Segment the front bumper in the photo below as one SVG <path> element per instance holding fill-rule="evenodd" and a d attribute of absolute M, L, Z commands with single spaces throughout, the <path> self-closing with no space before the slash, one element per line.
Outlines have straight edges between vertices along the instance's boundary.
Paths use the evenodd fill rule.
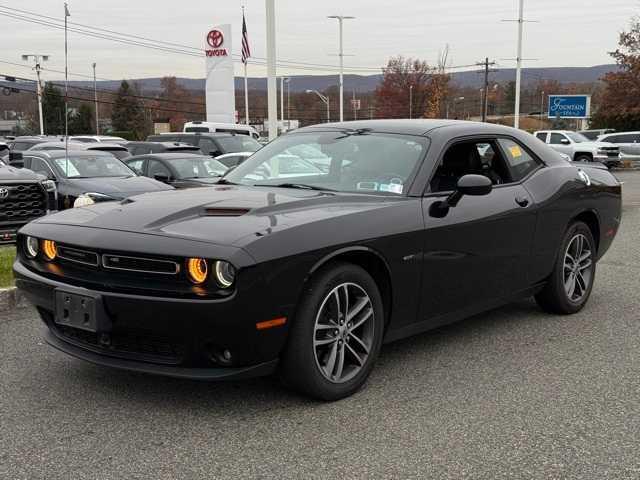
<path fill-rule="evenodd" d="M 231 298 L 222 301 L 178 298 L 165 298 L 92 290 L 69 285 L 33 272 L 18 260 L 13 266 L 17 286 L 36 307 L 48 329 L 46 340 L 50 345 L 72 356 L 94 363 L 117 368 L 176 377 L 208 380 L 240 378 L 270 374 L 276 369 L 279 354 L 285 345 L 287 326 L 258 331 L 255 323 L 269 318 L 267 306 L 263 312 L 256 308 L 258 299 L 247 299 L 248 292 L 239 292 Z M 101 307 L 108 320 L 95 332 L 58 324 L 54 319 L 56 307 L 55 292 L 62 291 L 99 298 Z M 270 312 L 275 317 L 285 315 L 282 310 Z"/>

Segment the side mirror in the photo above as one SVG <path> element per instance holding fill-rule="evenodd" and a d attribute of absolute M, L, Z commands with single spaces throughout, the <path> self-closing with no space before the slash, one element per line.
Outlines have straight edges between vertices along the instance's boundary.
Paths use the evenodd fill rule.
<path fill-rule="evenodd" d="M 430 216 L 438 218 L 442 218 L 447 215 L 450 208 L 456 207 L 460 200 L 464 195 L 473 196 L 483 196 L 489 194 L 492 190 L 492 180 L 485 176 L 474 174 L 467 174 L 458 179 L 456 189 L 443 201 L 434 202 L 430 207 L 429 212 Z"/>
<path fill-rule="evenodd" d="M 155 174 L 153 178 L 158 181 L 165 183 L 170 183 L 171 179 L 168 175 L 164 174 Z"/>
<path fill-rule="evenodd" d="M 570 141 L 568 139 L 564 138 L 560 140 L 560 143 L 564 145 L 569 145 L 570 143 Z"/>
<path fill-rule="evenodd" d="M 10 152 L 9 155 L 8 162 L 10 166 L 17 168 L 24 168 L 24 163 L 23 154 L 20 152 Z"/>
<path fill-rule="evenodd" d="M 220 150 L 210 151 L 210 156 L 212 156 L 214 158 L 219 156 L 222 155 L 222 152 L 218 151 Z"/>

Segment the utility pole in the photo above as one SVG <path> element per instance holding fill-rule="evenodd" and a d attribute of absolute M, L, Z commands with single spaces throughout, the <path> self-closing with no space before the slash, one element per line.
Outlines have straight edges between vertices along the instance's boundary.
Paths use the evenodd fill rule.
<path fill-rule="evenodd" d="M 290 113 L 290 88 L 291 78 L 287 77 L 286 81 L 287 87 L 287 130 L 291 129 L 290 128 L 290 120 L 291 122 Z"/>
<path fill-rule="evenodd" d="M 488 113 L 488 102 L 489 80 L 489 73 L 494 70 L 490 70 L 490 66 L 494 66 L 496 64 L 495 61 L 489 62 L 488 56 L 484 62 L 479 63 L 475 64 L 484 67 L 484 76 L 483 93 L 481 93 L 481 99 L 484 98 L 484 101 L 481 100 L 481 112 L 482 122 L 486 122 Z"/>
<path fill-rule="evenodd" d="M 21 57 L 23 61 L 28 61 L 29 59 L 33 59 L 35 64 L 34 68 L 36 72 L 37 80 L 36 90 L 38 106 L 39 117 L 40 135 L 44 135 L 43 109 L 42 104 L 42 92 L 41 77 L 40 75 L 42 67 L 41 66 L 41 62 L 48 61 L 49 57 L 48 55 L 32 54 L 26 54 Z"/>
<path fill-rule="evenodd" d="M 270 141 L 277 137 L 277 95 L 276 72 L 276 55 L 275 10 L 275 0 L 265 0 L 266 18 L 267 54 L 267 69 L 268 91 L 268 129 Z"/>
<path fill-rule="evenodd" d="M 339 85 L 339 114 L 340 122 L 344 122 L 344 94 L 343 75 L 344 63 L 343 40 L 343 21 L 347 19 L 353 19 L 356 17 L 350 16 L 333 15 L 326 18 L 338 19 L 339 25 L 339 58 L 340 62 Z"/>
<path fill-rule="evenodd" d="M 92 65 L 93 69 L 93 77 L 94 91 L 95 113 L 96 131 L 96 135 L 99 135 L 99 122 L 98 101 L 97 94 L 96 73 L 96 65 L 95 61 Z"/>

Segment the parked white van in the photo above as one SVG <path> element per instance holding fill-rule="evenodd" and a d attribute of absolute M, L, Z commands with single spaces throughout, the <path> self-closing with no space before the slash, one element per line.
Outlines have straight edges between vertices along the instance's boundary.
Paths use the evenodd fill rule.
<path fill-rule="evenodd" d="M 232 133 L 250 136 L 256 139 L 258 139 L 260 135 L 256 129 L 248 125 L 244 124 L 220 123 L 214 122 L 195 121 L 191 122 L 186 122 L 183 129 L 183 132 L 188 133 L 213 133 L 217 132 L 222 133 Z"/>

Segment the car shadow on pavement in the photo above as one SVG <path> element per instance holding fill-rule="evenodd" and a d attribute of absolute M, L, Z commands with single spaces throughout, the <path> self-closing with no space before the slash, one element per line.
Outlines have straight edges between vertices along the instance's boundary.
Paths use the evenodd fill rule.
<path fill-rule="evenodd" d="M 237 381 L 209 382 L 178 379 L 125 371 L 97 366 L 73 359 L 65 359 L 67 363 L 65 373 L 85 388 L 97 390 L 97 397 L 120 398 L 119 404 L 128 402 L 143 403 L 150 408 L 165 408 L 169 405 L 179 408 L 192 409 L 216 409 L 222 411 L 229 406 L 237 406 L 239 402 L 262 410 L 294 405 L 310 405 L 317 403 L 283 387 L 275 376 Z M 531 299 L 506 306 L 415 336 L 384 345 L 368 386 L 353 397 L 366 396 L 369 389 L 376 389 L 378 379 L 384 379 L 385 388 L 397 378 L 399 382 L 411 372 L 418 378 L 429 373 L 432 364 L 444 355 L 449 357 L 459 351 L 464 352 L 469 345 L 480 342 L 481 346 L 476 351 L 483 351 L 485 344 L 490 345 L 500 341 L 500 337 L 518 336 L 518 330 L 524 328 L 528 329 L 549 317 L 539 310 Z"/>

